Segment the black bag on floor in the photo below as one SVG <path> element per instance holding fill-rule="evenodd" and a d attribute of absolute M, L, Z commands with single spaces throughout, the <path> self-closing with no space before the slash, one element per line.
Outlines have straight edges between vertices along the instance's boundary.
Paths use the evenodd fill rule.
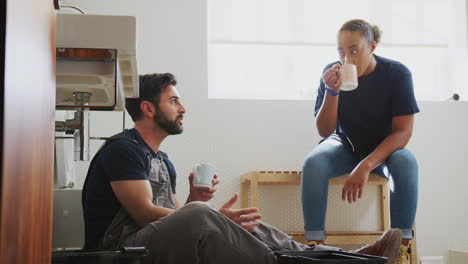
<path fill-rule="evenodd" d="M 384 264 L 387 262 L 387 258 L 368 255 L 351 253 L 339 251 L 320 251 L 306 250 L 304 251 L 275 251 L 276 256 L 279 264 Z"/>
<path fill-rule="evenodd" d="M 60 250 L 52 252 L 52 264 L 143 264 L 143 258 L 149 254 L 145 247 L 123 247 L 119 250 Z"/>

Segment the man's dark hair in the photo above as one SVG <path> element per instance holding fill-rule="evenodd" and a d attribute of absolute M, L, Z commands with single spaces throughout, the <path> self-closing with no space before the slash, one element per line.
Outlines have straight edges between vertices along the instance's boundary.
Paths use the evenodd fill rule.
<path fill-rule="evenodd" d="M 142 101 L 148 101 L 154 104 L 158 108 L 160 100 L 161 94 L 166 90 L 169 85 L 174 85 L 174 87 L 177 83 L 174 75 L 170 73 L 158 74 L 157 73 L 153 74 L 139 75 L 139 91 L 140 93 L 139 98 L 126 98 L 126 108 L 131 117 L 134 122 L 142 119 L 143 115 L 141 110 L 140 105 Z"/>

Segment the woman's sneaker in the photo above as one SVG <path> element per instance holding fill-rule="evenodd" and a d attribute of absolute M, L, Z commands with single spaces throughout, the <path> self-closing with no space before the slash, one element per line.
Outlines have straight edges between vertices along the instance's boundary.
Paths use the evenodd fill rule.
<path fill-rule="evenodd" d="M 410 256 L 410 250 L 408 246 L 401 245 L 398 254 L 398 256 L 396 260 L 395 264 L 409 264 Z"/>

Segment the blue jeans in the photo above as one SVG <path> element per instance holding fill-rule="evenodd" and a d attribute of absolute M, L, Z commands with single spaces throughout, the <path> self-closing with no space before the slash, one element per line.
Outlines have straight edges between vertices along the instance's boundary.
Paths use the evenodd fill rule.
<path fill-rule="evenodd" d="M 353 155 L 351 151 L 340 142 L 333 139 L 327 139 L 320 144 L 309 153 L 304 162 L 302 170 L 302 203 L 305 227 L 305 236 L 306 240 L 325 240 L 325 218 L 327 205 L 328 191 L 328 180 L 335 177 L 351 172 L 357 165 L 360 161 Z M 371 172 L 383 177 L 391 177 L 394 183 L 394 187 L 390 194 L 390 204 L 391 228 L 398 228 L 402 230 L 403 239 L 413 239 L 413 233 L 412 229 L 416 214 L 418 191 L 418 166 L 415 157 L 407 149 L 399 149 L 392 153 L 387 160 L 377 167 Z"/>

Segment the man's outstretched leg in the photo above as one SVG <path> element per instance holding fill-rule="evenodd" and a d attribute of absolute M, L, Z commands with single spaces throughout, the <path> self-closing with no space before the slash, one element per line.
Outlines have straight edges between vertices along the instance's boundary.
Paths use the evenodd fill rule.
<path fill-rule="evenodd" d="M 306 250 L 342 250 L 339 248 L 324 245 L 310 246 L 294 241 L 291 237 L 277 229 L 262 222 L 255 230 L 254 235 L 260 240 L 274 250 L 299 250 L 297 251 Z M 402 232 L 398 229 L 389 229 L 378 239 L 373 243 L 354 250 L 349 251 L 350 253 L 354 253 L 385 257 L 388 259 L 387 264 L 394 264 L 402 241 Z"/>
<path fill-rule="evenodd" d="M 385 231 L 383 235 L 373 244 L 366 245 L 358 249 L 352 250 L 349 252 L 354 253 L 365 254 L 370 255 L 387 257 L 387 264 L 394 264 L 399 252 L 400 247 L 402 239 L 402 234 L 400 229 L 390 229 Z"/>
<path fill-rule="evenodd" d="M 126 240 L 124 246 L 144 246 L 152 253 L 146 263 L 168 263 L 233 264 L 243 263 L 254 264 L 276 264 L 276 258 L 268 246 L 257 239 L 250 233 L 223 215 L 207 203 L 201 202 L 192 202 L 182 207 L 172 214 L 148 225 Z"/>
<path fill-rule="evenodd" d="M 279 230 L 274 227 L 262 222 L 261 221 L 259 226 L 255 228 L 254 235 L 256 237 L 264 243 L 273 250 L 294 250 L 298 251 L 307 250 L 337 250 L 341 251 L 341 249 L 336 247 L 328 246 L 324 245 L 312 246 L 306 245 L 293 240 L 292 237 Z"/>

